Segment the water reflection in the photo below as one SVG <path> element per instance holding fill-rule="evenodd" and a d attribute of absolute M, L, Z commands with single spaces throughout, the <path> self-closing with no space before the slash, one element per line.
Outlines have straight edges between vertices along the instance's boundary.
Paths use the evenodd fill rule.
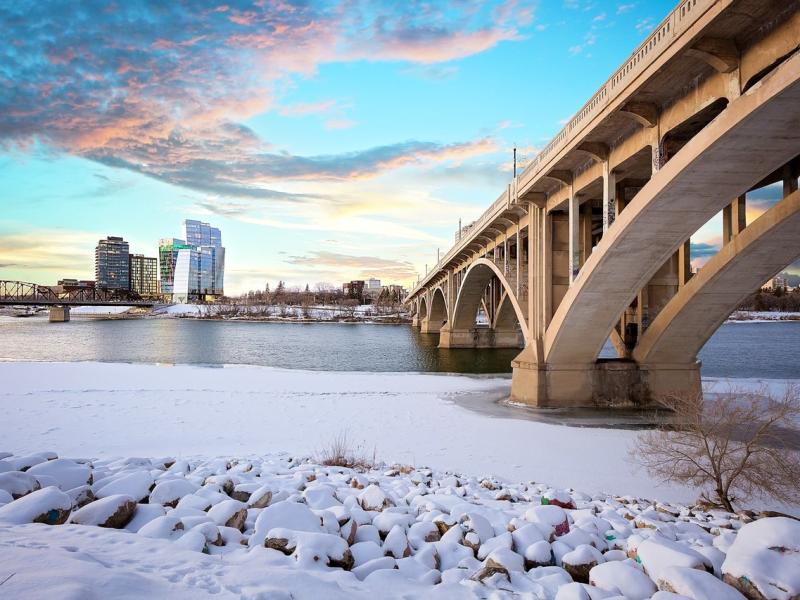
<path fill-rule="evenodd" d="M 409 326 L 357 324 L 227 322 L 184 319 L 96 320 L 77 318 L 66 324 L 49 324 L 45 318 L 0 318 L 0 359 L 61 361 L 84 360 L 90 361 L 207 364 L 249 364 L 284 368 L 347 371 L 490 373 L 511 373 L 510 361 L 520 352 L 515 349 L 439 349 L 437 334 L 423 334 Z M 704 376 L 728 377 L 800 378 L 800 322 L 725 324 L 712 338 L 700 354 Z"/>

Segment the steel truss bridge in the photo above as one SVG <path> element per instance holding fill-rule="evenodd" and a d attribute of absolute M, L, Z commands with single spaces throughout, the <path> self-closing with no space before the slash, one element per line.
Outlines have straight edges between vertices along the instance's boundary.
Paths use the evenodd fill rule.
<path fill-rule="evenodd" d="M 57 292 L 50 286 L 45 286 L 27 282 L 0 280 L 0 305 L 72 306 L 96 306 L 113 305 L 153 307 L 154 301 L 142 299 L 137 293 L 126 290 L 97 288 L 79 288 Z"/>

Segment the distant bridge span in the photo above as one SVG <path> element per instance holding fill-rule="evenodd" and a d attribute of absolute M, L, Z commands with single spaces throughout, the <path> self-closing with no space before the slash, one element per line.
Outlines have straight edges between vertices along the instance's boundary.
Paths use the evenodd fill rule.
<path fill-rule="evenodd" d="M 136 306 L 149 307 L 154 305 L 153 300 L 143 300 L 138 294 L 124 290 L 97 288 L 78 288 L 67 291 L 57 292 L 51 287 L 27 282 L 0 280 L 0 305 L 55 306 Z"/>
<path fill-rule="evenodd" d="M 736 306 L 765 280 L 800 256 L 800 200 L 797 195 L 800 168 L 800 0 L 683 0 L 479 218 L 457 232 L 455 244 L 412 291 L 407 299 L 423 332 L 438 333 L 441 348 L 520 346 L 522 353 L 513 361 L 512 398 L 540 406 L 644 404 L 668 392 L 700 392 L 699 349 Z M 692 279 L 690 237 L 721 211 L 723 249 Z M 775 206 L 750 223 L 746 219 L 747 192 L 777 183 L 783 189 Z M 609 339 L 618 353 L 617 360 L 598 360 L 599 351 Z"/>

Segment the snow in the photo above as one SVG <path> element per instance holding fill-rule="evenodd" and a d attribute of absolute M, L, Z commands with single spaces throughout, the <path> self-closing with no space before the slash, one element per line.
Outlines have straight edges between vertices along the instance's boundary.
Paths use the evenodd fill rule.
<path fill-rule="evenodd" d="M 747 600 L 742 594 L 732 587 L 724 583 L 708 572 L 686 567 L 671 566 L 664 569 L 658 579 L 659 589 L 672 592 L 689 597 L 693 600 Z"/>
<path fill-rule="evenodd" d="M 797 532 L 779 518 L 755 521 L 720 511 L 691 510 L 681 502 L 695 499 L 697 491 L 660 487 L 623 460 L 635 431 L 574 428 L 520 419 L 487 417 L 460 404 L 464 395 L 494 393 L 507 379 L 413 374 L 296 372 L 256 367 L 164 367 L 151 365 L 0 363 L 0 376 L 6 384 L 0 408 L 5 456 L 0 459 L 0 581 L 7 597 L 30 597 L 45 588 L 52 597 L 83 598 L 100 589 L 111 597 L 415 598 L 503 598 L 526 592 L 532 598 L 646 598 L 659 586 L 690 598 L 741 598 L 733 587 L 719 578 L 726 574 L 797 592 Z M 389 463 L 362 472 L 315 462 L 319 447 L 344 430 Z M 120 531 L 100 527 L 125 502 L 132 504 Z M 71 511 L 71 520 L 85 524 L 47 525 L 30 521 L 64 522 Z"/>
<path fill-rule="evenodd" d="M 599 564 L 591 569 L 589 574 L 590 584 L 605 590 L 618 594 L 623 595 L 630 600 L 644 600 L 651 597 L 656 591 L 656 586 L 649 577 L 634 567 L 622 562 L 612 561 Z"/>
<path fill-rule="evenodd" d="M 734 542 L 728 550 L 726 559 L 722 565 L 722 572 L 726 580 L 733 579 L 738 580 L 744 578 L 766 598 L 773 600 L 789 600 L 800 596 L 800 521 L 783 517 L 764 520 L 760 520 L 747 524 L 739 530 Z"/>
<path fill-rule="evenodd" d="M 131 306 L 78 306 L 70 308 L 70 316 L 89 316 L 104 315 L 121 314 L 130 310 Z"/>
<path fill-rule="evenodd" d="M 19 524 L 30 523 L 34 521 L 52 523 L 61 520 L 58 513 L 62 511 L 69 511 L 72 507 L 72 499 L 66 494 L 62 492 L 55 487 L 51 486 L 35 491 L 1 507 L 0 508 L 0 522 L 5 523 Z"/>

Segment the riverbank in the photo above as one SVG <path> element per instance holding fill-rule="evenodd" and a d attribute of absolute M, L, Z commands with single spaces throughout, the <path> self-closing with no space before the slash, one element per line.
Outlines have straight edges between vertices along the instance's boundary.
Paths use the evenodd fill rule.
<path fill-rule="evenodd" d="M 797 578 L 800 521 L 756 513 L 734 514 L 624 496 L 585 493 L 532 482 L 519 483 L 402 464 L 372 464 L 357 468 L 283 453 L 227 456 L 92 459 L 62 457 L 50 451 L 25 455 L 0 454 L 0 581 L 3 597 L 93 598 L 99 589 L 106 598 L 285 598 L 317 600 L 321 598 L 536 598 L 544 600 L 618 598 L 645 600 L 661 589 L 695 599 L 744 600 L 736 590 L 758 590 L 771 599 L 794 597 L 800 590 Z"/>

